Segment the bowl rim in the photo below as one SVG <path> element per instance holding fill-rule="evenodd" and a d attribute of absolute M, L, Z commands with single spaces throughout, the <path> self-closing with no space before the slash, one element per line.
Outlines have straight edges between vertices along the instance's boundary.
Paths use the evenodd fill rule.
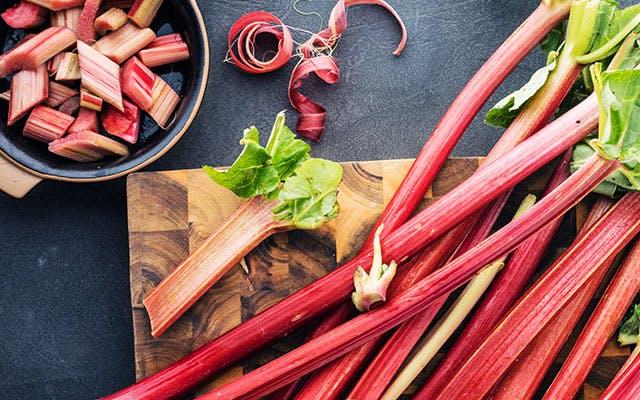
<path fill-rule="evenodd" d="M 78 178 L 61 176 L 43 173 L 35 170 L 17 161 L 7 154 L 4 150 L 0 149 L 0 156 L 27 173 L 46 180 L 50 180 L 66 182 L 98 182 L 116 179 L 137 171 L 149 165 L 157 160 L 165 154 L 184 136 L 186 132 L 191 126 L 202 104 L 207 86 L 210 66 L 210 52 L 208 36 L 203 16 L 196 0 L 186 0 L 193 8 L 197 23 L 203 39 L 204 62 L 201 69 L 202 77 L 201 84 L 197 91 L 194 105 L 184 125 L 163 148 L 154 155 L 136 165 L 122 171 L 112 174 L 103 176 L 87 178 Z"/>

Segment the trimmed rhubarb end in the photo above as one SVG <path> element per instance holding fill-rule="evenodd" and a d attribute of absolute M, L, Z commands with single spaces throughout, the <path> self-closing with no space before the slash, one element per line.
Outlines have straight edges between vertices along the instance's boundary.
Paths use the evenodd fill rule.
<path fill-rule="evenodd" d="M 79 59 L 78 54 L 69 52 L 65 52 L 61 58 L 58 67 L 55 79 L 58 81 L 66 81 L 81 80 L 81 73 L 79 63 Z"/>
<path fill-rule="evenodd" d="M 87 42 L 93 42 L 96 38 L 96 31 L 94 27 L 94 22 L 98 13 L 101 4 L 101 0 L 86 0 L 79 17 L 79 25 L 77 33 L 78 39 Z"/>
<path fill-rule="evenodd" d="M 125 25 L 128 20 L 127 12 L 126 14 L 122 9 L 118 8 L 112 8 L 102 14 L 95 20 L 94 27 L 98 34 L 103 35 L 109 31 L 113 32 Z"/>
<path fill-rule="evenodd" d="M 80 108 L 77 116 L 73 124 L 68 128 L 68 133 L 71 134 L 87 130 L 97 132 L 98 130 L 98 115 L 96 111 L 85 108 Z"/>
<path fill-rule="evenodd" d="M 82 7 L 76 7 L 52 13 L 51 16 L 51 26 L 56 27 L 65 27 L 77 34 L 79 29 L 79 23 L 80 15 L 82 11 Z"/>
<path fill-rule="evenodd" d="M 64 136 L 68 129 L 74 121 L 74 118 L 55 109 L 45 106 L 37 106 L 31 113 L 24 127 L 23 134 L 24 136 L 47 143 L 51 142 Z"/>
<path fill-rule="evenodd" d="M 86 88 L 113 106 L 122 111 L 123 109 L 121 88 L 120 85 L 120 66 L 82 41 L 78 41 L 77 44 L 81 74 L 82 86 Z"/>
<path fill-rule="evenodd" d="M 157 35 L 149 28 L 140 29 L 129 22 L 115 31 L 105 36 L 96 42 L 92 47 L 120 65 L 121 64 L 154 41 Z"/>
<path fill-rule="evenodd" d="M 163 79 L 156 75 L 153 88 L 152 89 L 152 105 L 146 111 L 156 122 L 160 127 L 165 128 L 180 101 L 180 97 Z"/>
<path fill-rule="evenodd" d="M 47 99 L 49 95 L 49 78 L 46 66 L 42 65 L 36 70 L 26 70 L 16 73 L 11 80 L 11 91 L 9 103 L 8 120 L 8 125 L 13 125 L 33 108 Z"/>
<path fill-rule="evenodd" d="M 103 104 L 103 100 L 99 97 L 91 93 L 85 89 L 81 87 L 80 94 L 80 107 L 87 108 L 96 111 L 101 111 Z"/>
<path fill-rule="evenodd" d="M 368 275 L 362 267 L 358 267 L 354 275 L 354 281 L 355 291 L 352 295 L 353 303 L 360 312 L 368 312 L 376 305 L 386 300 L 386 296 L 387 290 L 395 275 L 397 267 L 396 263 L 393 261 L 388 265 L 382 263 L 382 254 L 380 240 L 380 236 L 384 225 L 380 225 L 375 233 L 373 245 L 374 251 L 372 265 Z"/>
<path fill-rule="evenodd" d="M 138 55 L 144 64 L 151 68 L 163 65 L 170 64 L 190 59 L 190 54 L 188 46 L 182 39 L 179 33 L 159 37 L 147 47 L 139 52 Z"/>
<path fill-rule="evenodd" d="M 155 17 L 163 2 L 163 0 L 136 0 L 130 10 L 128 14 L 130 20 L 137 26 L 141 28 L 145 28 L 149 27 Z"/>
<path fill-rule="evenodd" d="M 79 96 L 73 96 L 65 101 L 58 107 L 58 111 L 68 115 L 73 116 L 80 108 L 79 100 Z"/>
<path fill-rule="evenodd" d="M 83 5 L 85 1 L 83 0 L 26 0 L 29 2 L 53 11 L 59 11 L 75 7 L 79 7 Z"/>
<path fill-rule="evenodd" d="M 50 80 L 49 85 L 49 95 L 45 103 L 47 106 L 55 108 L 59 106 L 72 97 L 77 95 L 78 91 L 74 89 L 59 83 Z"/>
<path fill-rule="evenodd" d="M 107 105 L 101 116 L 102 126 L 111 135 L 116 136 L 130 143 L 135 144 L 138 139 L 140 127 L 140 109 L 134 104 L 126 100 L 123 100 L 124 106 L 124 113 L 111 106 Z"/>
<path fill-rule="evenodd" d="M 55 154 L 80 162 L 87 162 L 96 161 L 108 156 L 118 156 L 122 157 L 127 156 L 129 152 L 126 146 L 116 141 L 91 131 L 86 130 L 71 134 L 63 138 L 55 140 L 49 144 L 49 151 Z"/>
<path fill-rule="evenodd" d="M 71 46 L 76 42 L 76 36 L 71 30 L 61 27 L 51 27 L 43 31 L 18 45 L 0 57 L 0 78 L 3 78 L 14 72 L 24 69 L 34 70 L 62 51 Z"/>
<path fill-rule="evenodd" d="M 47 22 L 49 15 L 49 11 L 46 9 L 37 5 L 22 0 L 19 3 L 3 12 L 0 16 L 8 26 L 14 29 L 29 29 L 37 27 Z"/>
<path fill-rule="evenodd" d="M 152 91 L 155 80 L 155 75 L 148 67 L 143 64 L 141 60 L 134 56 L 123 65 L 121 72 L 121 83 L 123 93 L 139 107 L 144 110 L 149 109 L 152 105 L 153 101 L 152 96 Z"/>

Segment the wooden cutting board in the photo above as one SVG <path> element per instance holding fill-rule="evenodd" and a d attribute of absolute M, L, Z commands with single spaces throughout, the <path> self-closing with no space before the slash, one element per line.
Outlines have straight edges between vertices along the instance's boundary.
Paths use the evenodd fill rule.
<path fill-rule="evenodd" d="M 287 295 L 329 272 L 340 262 L 350 258 L 358 250 L 376 219 L 400 183 L 411 164 L 411 160 L 382 161 L 345 163 L 345 173 L 339 196 L 341 212 L 336 220 L 313 232 L 291 232 L 277 235 L 261 245 L 246 258 L 249 268 L 248 274 L 239 266 L 231 271 L 158 340 L 151 337 L 148 318 L 142 302 L 147 293 L 203 242 L 210 232 L 236 209 L 241 201 L 230 192 L 216 185 L 200 170 L 186 170 L 131 174 L 127 182 L 129 230 L 131 294 L 134 329 L 136 374 L 138 379 L 151 375 L 265 309 Z M 441 196 L 467 178 L 479 166 L 480 158 L 457 158 L 448 161 L 425 199 L 425 204 Z M 629 352 L 611 344 L 590 376 L 583 393 L 583 399 L 595 399 L 624 361 Z M 252 369 L 285 352 L 301 342 L 306 332 L 299 332 L 279 342 L 209 383 L 210 387 Z M 540 193 L 549 175 L 542 171 L 517 189 L 505 214 L 511 215 L 526 192 Z M 548 259 L 564 250 L 575 232 L 575 221 L 585 213 L 586 207 L 578 207 L 578 218 L 571 217 L 563 226 Z M 559 358 L 566 356 L 566 348 Z"/>

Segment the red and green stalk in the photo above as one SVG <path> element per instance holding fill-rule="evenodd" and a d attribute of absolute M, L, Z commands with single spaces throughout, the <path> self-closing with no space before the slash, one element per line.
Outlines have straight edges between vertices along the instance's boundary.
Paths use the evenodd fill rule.
<path fill-rule="evenodd" d="M 167 398 L 186 392 L 212 375 L 256 349 L 289 332 L 347 298 L 351 292 L 353 273 L 358 266 L 371 264 L 371 252 L 365 252 L 331 274 L 302 290 L 246 323 L 238 327 L 170 367 L 144 380 L 109 397 L 113 399 L 132 395 L 138 398 Z M 430 138 L 381 220 L 391 232 L 408 218 L 417 206 L 450 152 L 473 118 L 490 95 L 524 56 L 558 23 L 567 15 L 570 3 L 564 2 L 551 8 L 544 3 L 527 20 L 498 50 L 465 87 Z M 478 207 L 472 206 L 458 219 L 447 219 L 447 223 L 429 234 L 421 235 L 424 239 L 410 244 L 394 259 L 403 261 L 407 258 L 466 218 L 530 173 L 559 155 L 569 146 L 582 138 L 596 125 L 597 104 L 594 98 L 592 103 L 578 108 L 574 114 L 581 122 L 566 120 L 559 132 L 573 131 L 574 135 L 567 135 L 569 143 L 548 153 L 548 157 L 536 158 L 543 163 L 538 165 L 534 160 L 532 170 L 510 169 L 515 173 L 512 180 L 503 180 L 493 187 L 491 193 L 485 191 L 469 200 Z M 424 229 L 427 225 L 411 224 L 406 233 Z M 445 215 L 451 211 L 440 206 Z M 255 335 L 257 325 L 261 334 Z M 445 219 L 429 219 L 437 222 Z"/>
<path fill-rule="evenodd" d="M 636 348 L 622 368 L 614 378 L 601 397 L 600 400 L 636 400 L 640 395 L 640 359 L 638 349 L 640 348 L 636 347 Z"/>
<path fill-rule="evenodd" d="M 553 382 L 546 392 L 544 399 L 572 399 L 577 393 L 584 382 L 587 376 L 614 333 L 627 310 L 640 290 L 640 243 L 636 243 L 632 250 L 610 284 L 590 318 Z"/>

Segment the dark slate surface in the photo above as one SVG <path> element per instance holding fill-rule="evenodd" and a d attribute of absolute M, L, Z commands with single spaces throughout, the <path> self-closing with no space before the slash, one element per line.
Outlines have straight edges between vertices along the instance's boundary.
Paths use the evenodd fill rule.
<path fill-rule="evenodd" d="M 0 194 L 0 399 L 87 399 L 105 395 L 134 381 L 132 334 L 130 308 L 125 193 L 125 180 L 101 184 L 79 185 L 44 182 L 25 199 L 17 201 Z M 536 6 L 536 0 L 486 0 L 442 1 L 406 0 L 392 2 L 405 20 L 410 36 L 406 53 L 398 59 L 391 55 L 400 34 L 391 17 L 377 7 L 357 7 L 349 11 L 350 25 L 336 53 L 342 69 L 342 81 L 332 87 L 320 84 L 308 85 L 307 91 L 329 109 L 329 123 L 323 141 L 313 147 L 316 155 L 343 161 L 413 157 L 455 94 L 488 56 Z M 226 31 L 234 20 L 244 12 L 266 7 L 291 25 L 314 30 L 320 25 L 316 19 L 295 14 L 290 0 L 269 1 L 208 0 L 201 3 L 209 31 L 212 54 L 211 79 L 203 107 L 191 130 L 181 142 L 150 169 L 196 168 L 203 164 L 222 165 L 230 163 L 238 150 L 237 142 L 243 128 L 253 123 L 268 130 L 276 112 L 288 108 L 286 89 L 290 68 L 265 76 L 248 76 L 224 63 Z M 455 155 L 484 155 L 500 133 L 484 126 L 477 120 L 455 150 Z M 522 64 L 493 100 L 513 89 L 543 61 L 538 52 Z M 330 0 L 301 1 L 300 8 L 318 10 L 326 16 L 334 3 Z"/>

